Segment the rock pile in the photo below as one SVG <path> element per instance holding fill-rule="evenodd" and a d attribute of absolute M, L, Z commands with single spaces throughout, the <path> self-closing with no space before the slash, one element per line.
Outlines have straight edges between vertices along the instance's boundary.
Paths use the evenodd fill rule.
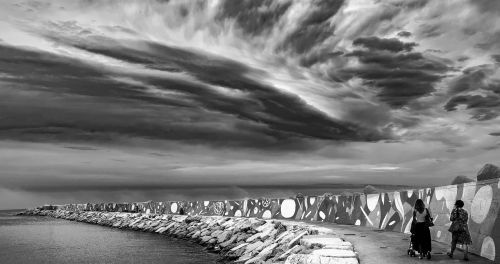
<path fill-rule="evenodd" d="M 366 185 L 363 190 L 363 193 L 366 194 L 375 194 L 380 192 L 374 187 L 375 186 L 370 185 Z"/>
<path fill-rule="evenodd" d="M 451 185 L 463 184 L 464 183 L 474 182 L 474 180 L 467 177 L 467 176 L 460 175 L 456 177 L 455 178 L 451 183 Z"/>
<path fill-rule="evenodd" d="M 477 181 L 482 181 L 492 179 L 500 178 L 500 168 L 492 164 L 485 164 L 480 170 L 477 175 Z"/>
<path fill-rule="evenodd" d="M 296 264 L 303 263 L 313 264 L 317 263 L 330 264 L 359 264 L 356 254 L 351 243 L 345 241 L 326 230 L 302 223 L 290 222 L 282 222 L 274 220 L 263 220 L 252 218 L 236 218 L 216 216 L 197 216 L 163 215 L 111 212 L 48 210 L 42 210 L 34 209 L 20 214 L 29 215 L 48 216 L 70 220 L 124 229 L 128 229 L 161 234 L 193 241 L 207 247 L 206 248 L 220 253 L 220 263 L 256 263 L 260 264 L 275 263 Z"/>

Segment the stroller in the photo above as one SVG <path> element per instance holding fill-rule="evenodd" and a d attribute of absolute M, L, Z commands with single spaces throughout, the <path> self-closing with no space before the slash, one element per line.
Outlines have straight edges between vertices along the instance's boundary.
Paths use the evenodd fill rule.
<path fill-rule="evenodd" d="M 413 215 L 413 220 L 411 223 L 410 234 L 411 232 L 409 247 L 407 251 L 407 254 L 411 257 L 415 257 L 417 249 L 415 247 L 416 244 L 418 244 L 416 240 L 417 240 L 417 237 L 415 233 L 416 229 L 416 221 L 415 216 L 416 218 L 416 213 L 414 210 Z M 433 218 L 431 218 L 429 213 L 427 209 L 425 210 L 427 210 L 426 221 L 426 222 L 430 222 L 428 226 L 434 226 L 433 222 Z M 431 255 L 429 250 L 429 252 L 423 252 L 425 253 L 420 252 L 420 257 L 421 259 L 424 255 L 427 259 L 431 259 Z"/>
<path fill-rule="evenodd" d="M 407 249 L 407 254 L 411 257 L 415 257 L 416 255 L 416 251 L 414 247 L 415 243 L 415 234 L 412 233 L 410 237 L 410 241 L 408 251 Z"/>
<path fill-rule="evenodd" d="M 407 249 L 407 254 L 411 257 L 416 257 L 417 255 L 416 253 L 418 249 L 415 248 L 416 243 L 415 238 L 416 237 L 415 234 L 412 233 L 410 237 L 410 241 L 408 251 Z M 431 255 L 430 252 L 428 252 L 423 255 L 429 260 L 431 259 Z"/>

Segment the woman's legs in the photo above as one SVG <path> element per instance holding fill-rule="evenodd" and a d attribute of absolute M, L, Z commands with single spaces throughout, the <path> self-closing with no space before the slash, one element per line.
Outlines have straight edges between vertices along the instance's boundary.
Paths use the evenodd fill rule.
<path fill-rule="evenodd" d="M 452 257 L 454 252 L 456 248 L 458 237 L 457 235 L 453 234 L 452 233 L 451 249 L 448 255 L 450 257 Z"/>
<path fill-rule="evenodd" d="M 430 253 L 432 250 L 431 235 L 429 227 L 425 226 L 424 229 L 424 254 Z"/>
<path fill-rule="evenodd" d="M 467 244 L 463 245 L 465 246 L 464 255 L 464 260 L 468 260 L 468 245 Z"/>
<path fill-rule="evenodd" d="M 420 254 L 419 258 L 421 259 L 425 257 L 430 258 L 430 253 L 432 245 L 431 244 L 431 237 L 429 228 L 423 223 L 417 223 L 415 227 L 416 235 L 417 248 Z"/>
<path fill-rule="evenodd" d="M 424 243 L 423 231 L 421 223 L 416 223 L 415 226 L 415 242 L 416 250 L 418 250 L 419 254 L 419 258 L 422 259 L 424 255 L 425 251 L 424 253 L 425 248 Z"/>
<path fill-rule="evenodd" d="M 426 231 L 426 248 L 425 252 L 426 256 L 427 259 L 431 259 L 432 244 L 431 239 L 431 235 L 429 227 L 425 227 Z"/>

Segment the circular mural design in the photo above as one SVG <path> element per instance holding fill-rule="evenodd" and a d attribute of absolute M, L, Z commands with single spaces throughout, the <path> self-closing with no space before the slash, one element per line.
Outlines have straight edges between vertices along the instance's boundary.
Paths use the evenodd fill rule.
<path fill-rule="evenodd" d="M 320 211 L 319 214 L 320 219 L 323 220 L 326 218 L 325 213 L 322 211 Z"/>
<path fill-rule="evenodd" d="M 263 213 L 262 218 L 265 219 L 270 219 L 272 215 L 271 212 L 272 211 L 267 210 Z"/>
<path fill-rule="evenodd" d="M 479 224 L 482 223 L 487 216 L 491 205 L 493 193 L 491 186 L 487 185 L 480 188 L 477 192 L 472 202 L 471 209 L 471 217 L 473 221 Z"/>
<path fill-rule="evenodd" d="M 295 200 L 289 199 L 287 199 L 283 201 L 281 205 L 281 215 L 285 218 L 290 218 L 294 216 L 296 211 L 296 205 Z"/>
<path fill-rule="evenodd" d="M 172 202 L 171 207 L 170 209 L 172 213 L 176 213 L 178 208 L 178 207 L 177 203 L 173 203 Z"/>
<path fill-rule="evenodd" d="M 492 238 L 488 236 L 486 237 L 485 237 L 482 244 L 481 249 L 480 255 L 491 260 L 494 260 L 495 258 L 495 244 Z"/>

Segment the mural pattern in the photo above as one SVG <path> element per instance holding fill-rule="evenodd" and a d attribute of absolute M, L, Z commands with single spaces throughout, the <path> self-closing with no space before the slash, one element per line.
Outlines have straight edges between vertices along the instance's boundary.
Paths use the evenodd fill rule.
<path fill-rule="evenodd" d="M 435 220 L 435 226 L 431 228 L 433 240 L 449 243 L 452 235 L 447 231 L 450 224 L 449 217 L 456 199 L 462 199 L 470 216 L 469 226 L 473 242 L 471 251 L 489 259 L 500 263 L 500 219 L 498 215 L 500 211 L 500 184 L 499 179 L 493 180 L 456 185 L 364 195 L 360 194 L 349 196 L 312 196 L 278 199 L 265 198 L 229 201 L 182 201 L 127 203 L 71 204 L 60 206 L 67 210 L 108 211 L 115 212 L 132 212 L 150 214 L 178 214 L 182 212 L 188 215 L 218 215 L 242 217 L 256 217 L 266 219 L 289 219 L 328 222 L 372 227 L 379 229 L 409 233 L 412 215 L 412 207 L 416 200 L 421 198 L 430 209 Z"/>

